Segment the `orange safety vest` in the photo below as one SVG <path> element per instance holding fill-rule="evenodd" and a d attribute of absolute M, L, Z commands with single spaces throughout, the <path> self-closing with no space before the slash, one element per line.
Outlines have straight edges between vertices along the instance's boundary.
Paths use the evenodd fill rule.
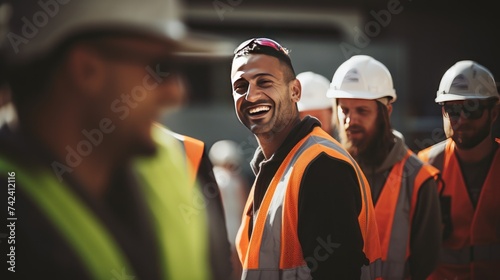
<path fill-rule="evenodd" d="M 487 176 L 483 185 L 476 210 L 472 205 L 455 152 L 455 143 L 449 139 L 445 141 L 430 147 L 420 152 L 419 157 L 432 163 L 442 170 L 442 175 L 445 185 L 442 195 L 451 197 L 451 217 L 452 229 L 451 236 L 443 241 L 443 247 L 438 266 L 428 279 L 499 279 L 500 255 L 500 156 L 500 148 L 495 154 Z M 435 162 L 437 157 L 442 157 L 440 162 Z"/>
<path fill-rule="evenodd" d="M 308 165 L 322 152 L 348 163 L 353 167 L 357 174 L 362 198 L 362 209 L 358 218 L 362 235 L 364 240 L 364 251 L 366 256 L 370 261 L 370 265 L 362 268 L 362 279 L 374 279 L 381 273 L 380 264 L 380 245 L 369 184 L 358 165 L 344 149 L 340 147 L 340 144 L 317 126 L 309 135 L 297 143 L 283 161 L 272 180 L 266 192 L 259 210 L 254 214 L 253 235 L 249 238 L 248 234 L 251 221 L 250 216 L 246 213 L 252 213 L 254 185 L 249 195 L 242 218 L 242 223 L 237 235 L 236 241 L 238 254 L 243 267 L 243 279 L 311 279 L 310 271 L 304 259 L 299 239 L 297 235 L 299 190 L 302 177 Z"/>
<path fill-rule="evenodd" d="M 431 178 L 437 178 L 439 171 L 435 168 L 427 164 L 422 163 L 412 151 L 407 150 L 407 153 L 403 159 L 393 166 L 382 189 L 380 196 L 375 206 L 375 212 L 381 244 L 382 254 L 382 277 L 390 279 L 404 279 L 410 276 L 409 266 L 407 262 L 411 253 L 409 245 L 412 221 L 413 219 L 419 191 L 423 183 Z"/>
<path fill-rule="evenodd" d="M 181 142 L 182 146 L 184 149 L 184 153 L 183 153 L 186 157 L 186 162 L 190 177 L 192 182 L 194 183 L 196 179 L 198 170 L 204 151 L 204 142 L 194 138 L 176 133 L 159 124 L 155 124 L 157 128 L 172 136 Z"/>

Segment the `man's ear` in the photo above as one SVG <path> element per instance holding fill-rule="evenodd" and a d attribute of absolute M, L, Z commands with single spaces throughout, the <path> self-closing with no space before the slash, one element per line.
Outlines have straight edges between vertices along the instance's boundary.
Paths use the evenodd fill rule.
<path fill-rule="evenodd" d="M 445 133 L 447 139 L 453 136 L 453 132 L 449 117 L 446 115 L 445 114 L 444 108 L 445 107 L 441 106 L 442 115 L 443 125 L 443 129 Z"/>
<path fill-rule="evenodd" d="M 387 106 L 388 114 L 389 118 L 391 116 L 392 112 L 393 109 L 392 104 L 388 104 Z"/>
<path fill-rule="evenodd" d="M 80 89 L 81 93 L 90 96 L 94 96 L 100 93 L 104 87 L 106 78 L 105 63 L 94 50 L 93 52 L 89 47 L 81 45 L 77 45 L 70 50 L 67 55 L 66 69 L 70 82 L 74 84 L 73 88 Z"/>
<path fill-rule="evenodd" d="M 491 114 L 492 122 L 494 122 L 499 118 L 500 114 L 500 101 L 499 101 L 492 107 Z"/>
<path fill-rule="evenodd" d="M 297 79 L 293 79 L 295 80 L 291 81 L 290 86 L 291 97 L 294 102 L 298 102 L 300 100 L 301 96 L 301 85 L 299 80 Z"/>

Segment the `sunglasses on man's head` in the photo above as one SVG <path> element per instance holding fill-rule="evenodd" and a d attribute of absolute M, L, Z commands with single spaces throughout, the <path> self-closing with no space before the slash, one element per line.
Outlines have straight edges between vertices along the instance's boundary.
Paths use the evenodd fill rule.
<path fill-rule="evenodd" d="M 485 104 L 482 104 L 476 101 L 474 102 L 455 103 L 449 104 L 443 104 L 443 112 L 444 116 L 448 117 L 451 119 L 457 119 L 462 116 L 466 119 L 472 120 L 476 120 L 482 117 L 485 109 L 489 109 L 492 107 Z"/>
<path fill-rule="evenodd" d="M 259 47 L 268 47 L 273 49 L 278 52 L 280 52 L 288 56 L 288 50 L 280 45 L 279 43 L 271 39 L 267 38 L 252 38 L 242 43 L 235 49 L 234 54 L 237 54 L 246 48 L 253 50 Z"/>

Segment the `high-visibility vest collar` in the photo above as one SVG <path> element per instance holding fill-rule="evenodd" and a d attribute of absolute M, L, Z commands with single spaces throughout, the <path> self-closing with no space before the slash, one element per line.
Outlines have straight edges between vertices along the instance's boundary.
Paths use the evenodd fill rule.
<path fill-rule="evenodd" d="M 322 152 L 346 162 L 351 165 L 358 174 L 363 202 L 369 198 L 370 204 L 363 207 L 359 220 L 364 239 L 369 229 L 376 234 L 376 253 L 372 253 L 373 257 L 373 265 L 364 269 L 366 276 L 370 273 L 380 271 L 377 260 L 380 256 L 380 251 L 376 223 L 373 216 L 373 208 L 369 186 L 358 165 L 342 147 L 325 132 L 316 127 L 310 134 L 295 145 L 284 160 L 273 177 L 258 211 L 252 211 L 254 186 L 251 191 L 242 218 L 242 225 L 237 235 L 238 252 L 243 265 L 244 274 L 242 279 L 310 279 L 310 272 L 302 253 L 302 249 L 297 236 L 298 210 L 298 200 L 301 178 L 310 162 Z M 365 247 L 374 242 L 370 239 L 366 239 Z M 253 226 L 252 237 L 248 236 L 250 226 Z M 250 219 L 254 221 L 254 225 L 250 224 Z"/>

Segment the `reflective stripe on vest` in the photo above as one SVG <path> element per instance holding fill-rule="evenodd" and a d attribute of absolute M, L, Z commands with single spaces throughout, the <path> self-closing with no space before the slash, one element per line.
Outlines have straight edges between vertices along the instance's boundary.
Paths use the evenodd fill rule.
<path fill-rule="evenodd" d="M 300 184 L 293 184 L 289 182 L 300 182 L 303 172 L 312 159 L 323 152 L 349 163 L 356 171 L 360 180 L 360 191 L 363 199 L 368 198 L 370 202 L 365 208 L 361 215 L 365 217 L 362 224 L 360 219 L 360 226 L 365 235 L 375 232 L 376 242 L 374 244 L 369 238 L 365 244 L 372 243 L 378 252 L 378 258 L 373 260 L 373 264 L 363 269 L 365 279 L 375 279 L 368 274 L 380 271 L 380 262 L 376 262 L 380 255 L 380 250 L 376 225 L 369 187 L 357 164 L 343 148 L 327 134 L 319 128 L 315 128 L 311 134 L 303 139 L 293 148 L 276 173 L 267 190 L 259 210 L 253 219 L 255 223 L 252 236 L 248 241 L 248 235 L 253 202 L 253 187 L 249 196 L 238 235 L 237 239 L 239 256 L 243 264 L 243 279 L 310 279 L 311 275 L 304 259 L 296 231 L 298 215 L 297 211 L 298 195 Z M 365 232 L 368 227 L 372 231 Z"/>
<path fill-rule="evenodd" d="M 381 243 L 383 264 L 382 277 L 390 279 L 403 279 L 408 276 L 409 270 L 407 261 L 410 254 L 409 242 L 412 222 L 420 188 L 425 181 L 438 175 L 438 170 L 422 163 L 409 149 L 407 153 L 403 159 L 393 166 L 382 189 L 380 196 L 375 207 L 376 217 Z"/>
<path fill-rule="evenodd" d="M 168 129 L 160 124 L 156 124 L 155 127 L 159 130 L 171 135 L 181 142 L 184 153 L 188 171 L 192 182 L 195 182 L 197 175 L 198 170 L 200 165 L 204 150 L 204 142 L 194 138 L 176 133 Z"/>
<path fill-rule="evenodd" d="M 418 157 L 424 162 L 429 164 L 433 166 L 439 170 L 442 170 L 444 158 L 444 153 L 442 153 L 443 150 L 446 145 L 446 141 L 441 141 L 443 142 L 438 143 L 431 147 L 425 149 L 418 152 Z M 442 180 L 439 180 L 438 185 L 438 189 L 440 197 L 441 197 L 443 191 L 445 186 Z"/>
<path fill-rule="evenodd" d="M 0 157 L 0 169 L 3 174 L 14 171 L 16 173 L 17 187 L 23 191 L 36 202 L 41 209 L 55 225 L 61 233 L 73 247 L 78 256 L 88 269 L 89 274 L 95 279 L 109 279 L 113 278 L 112 271 L 117 271 L 126 275 L 134 275 L 129 265 L 112 236 L 106 230 L 99 220 L 95 218 L 93 213 L 68 188 L 60 183 L 57 179 L 46 172 L 30 173 Z"/>
<path fill-rule="evenodd" d="M 192 202 L 192 192 L 185 186 L 190 184 L 186 172 L 177 164 L 182 155 L 178 142 L 171 137 L 153 130 L 153 135 L 158 145 L 157 156 L 137 159 L 134 164 L 145 198 L 150 211 L 158 246 L 159 263 L 162 268 L 163 279 L 208 279 L 209 272 L 207 256 L 206 223 L 204 215 L 190 215 L 185 212 L 197 209 Z M 55 228 L 60 231 L 62 236 L 80 259 L 93 279 L 113 279 L 115 271 L 136 277 L 121 250 L 100 220 L 63 182 L 59 182 L 49 170 L 29 171 L 13 164 L 0 155 L 0 172 L 15 171 L 18 188 L 31 197 Z"/>
<path fill-rule="evenodd" d="M 450 237 L 444 240 L 442 252 L 438 266 L 429 279 L 438 279 L 459 277 L 465 279 L 493 279 L 498 277 L 498 268 L 500 264 L 500 190 L 499 186 L 500 176 L 499 170 L 500 164 L 500 148 L 498 148 L 492 160 L 490 168 L 482 187 L 476 210 L 472 205 L 455 152 L 455 144 L 452 139 L 447 139 L 444 145 L 434 145 L 425 150 L 430 154 L 443 155 L 442 176 L 445 183 L 443 195 L 451 198 L 451 216 L 452 232 Z M 430 155 L 429 161 L 433 159 Z"/>
<path fill-rule="evenodd" d="M 378 279 L 382 279 L 383 268 L 383 264 L 381 258 L 377 258 L 376 260 L 371 262 L 368 266 L 363 265 L 361 272 L 362 272 L 361 275 L 360 279 L 363 280 Z"/>

